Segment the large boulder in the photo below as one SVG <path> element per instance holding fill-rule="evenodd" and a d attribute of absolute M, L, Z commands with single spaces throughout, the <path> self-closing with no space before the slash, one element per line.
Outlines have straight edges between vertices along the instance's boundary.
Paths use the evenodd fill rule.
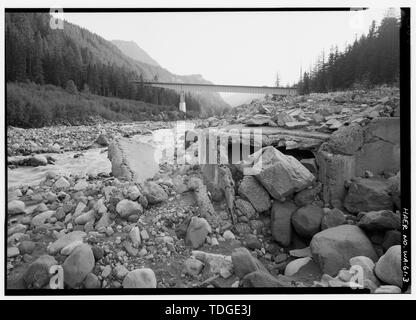
<path fill-rule="evenodd" d="M 64 282 L 71 288 L 76 288 L 80 286 L 88 274 L 93 270 L 95 263 L 93 252 L 90 246 L 86 244 L 80 244 L 74 249 L 64 262 L 62 266 L 64 271 Z"/>
<path fill-rule="evenodd" d="M 342 225 L 336 227 L 327 229 L 314 235 L 310 244 L 311 251 L 314 259 L 320 266 L 323 272 L 332 276 L 334 276 L 343 268 L 348 268 L 350 259 L 357 256 L 364 256 L 368 257 L 374 261 L 377 261 L 378 257 L 370 241 L 365 234 L 359 227 L 352 225 Z"/>
<path fill-rule="evenodd" d="M 156 160 L 155 154 L 156 150 L 152 145 L 132 139 L 124 138 L 120 138 L 111 142 L 108 148 L 108 157 L 112 165 L 112 176 L 119 178 L 124 178 L 138 182 L 143 182 L 147 179 L 152 178 L 159 170 L 159 166 Z"/>
<path fill-rule="evenodd" d="M 42 255 L 37 259 L 29 265 L 28 269 L 25 272 L 23 276 L 23 280 L 25 284 L 26 288 L 31 289 L 33 288 L 38 289 L 45 287 L 49 283 L 51 276 L 50 271 L 51 266 L 59 264 L 58 263 L 53 256 L 47 255 Z"/>
<path fill-rule="evenodd" d="M 163 202 L 167 200 L 168 199 L 168 195 L 160 185 L 152 181 L 148 181 L 144 184 L 144 188 L 143 192 L 147 199 L 149 204 L 155 204 Z"/>
<path fill-rule="evenodd" d="M 283 202 L 274 201 L 271 212 L 271 230 L 273 238 L 278 244 L 284 247 L 290 246 L 292 232 L 291 219 L 292 215 L 297 209 L 296 205 L 290 201 Z"/>
<path fill-rule="evenodd" d="M 253 160 L 253 166 L 252 168 L 256 178 L 260 182 L 273 198 L 280 199 L 292 194 L 294 192 L 300 191 L 311 185 L 315 178 L 313 174 L 307 169 L 296 159 L 294 157 L 285 155 L 272 146 L 268 146 L 251 155 L 251 159 Z"/>
<path fill-rule="evenodd" d="M 328 145 L 333 152 L 339 154 L 352 155 L 361 148 L 364 142 L 364 129 L 358 124 L 352 124 L 354 125 L 346 126 L 342 127 L 331 135 L 328 141 Z"/>
<path fill-rule="evenodd" d="M 292 216 L 292 224 L 298 234 L 303 237 L 310 238 L 320 230 L 321 223 L 323 216 L 323 212 L 322 208 L 314 205 L 308 205 L 298 209 Z"/>
<path fill-rule="evenodd" d="M 261 212 L 265 211 L 269 209 L 271 205 L 270 196 L 260 183 L 252 176 L 245 176 L 241 182 L 238 191 L 239 195 L 249 200 L 252 205 L 256 210 L 256 211 Z"/>
<path fill-rule="evenodd" d="M 362 213 L 358 215 L 359 220 L 357 225 L 362 228 L 371 231 L 378 230 L 395 229 L 399 229 L 401 226 L 401 221 L 399 215 L 389 210 L 381 210 L 379 211 L 374 211 Z"/>
<path fill-rule="evenodd" d="M 191 246 L 195 249 L 200 248 L 198 247 L 202 246 L 205 241 L 208 234 L 212 232 L 211 228 L 209 224 L 206 219 L 193 216 L 195 217 L 192 217 L 190 222 L 186 233 L 185 242 L 186 244 Z"/>
<path fill-rule="evenodd" d="M 124 279 L 122 284 L 123 288 L 156 288 L 157 284 L 156 277 L 152 269 L 147 268 L 144 268 L 140 269 L 136 269 L 132 271 L 129 272 Z"/>
<path fill-rule="evenodd" d="M 393 208 L 393 203 L 388 191 L 388 185 L 383 180 L 376 178 L 356 178 L 351 184 L 344 201 L 344 206 L 349 212 L 353 213 L 375 211 L 386 209 L 391 211 Z"/>
<path fill-rule="evenodd" d="M 382 281 L 388 284 L 397 286 L 402 288 L 403 282 L 403 273 L 401 267 L 401 245 L 396 245 L 389 248 L 386 253 L 382 256 L 376 264 L 375 269 L 375 273 L 378 278 Z"/>

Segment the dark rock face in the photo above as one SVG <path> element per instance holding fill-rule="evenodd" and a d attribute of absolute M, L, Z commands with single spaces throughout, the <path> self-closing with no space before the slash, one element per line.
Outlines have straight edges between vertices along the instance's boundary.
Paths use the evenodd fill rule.
<path fill-rule="evenodd" d="M 400 216 L 396 214 L 389 210 L 382 210 L 378 211 L 373 211 L 364 213 L 360 213 L 358 216 L 359 220 L 357 225 L 362 228 L 371 231 L 377 230 L 394 229 L 399 229 L 401 225 Z"/>
<path fill-rule="evenodd" d="M 388 186 L 383 180 L 375 178 L 364 179 L 362 178 L 357 178 L 352 183 L 345 198 L 344 205 L 347 210 L 352 213 L 375 211 L 386 209 L 391 211 L 393 208 L 393 203 L 388 191 Z"/>
<path fill-rule="evenodd" d="M 322 208 L 314 205 L 308 205 L 298 209 L 292 216 L 292 224 L 299 235 L 303 237 L 310 238 L 320 230 L 321 223 L 323 216 L 323 212 Z"/>
<path fill-rule="evenodd" d="M 283 203 L 275 201 L 273 204 L 271 212 L 271 229 L 273 238 L 280 246 L 287 247 L 291 243 L 292 233 L 291 219 L 293 214 L 297 209 L 296 205 L 293 202 L 289 201 Z"/>
<path fill-rule="evenodd" d="M 348 268 L 350 259 L 357 256 L 364 256 L 368 257 L 374 261 L 377 261 L 378 257 L 370 241 L 365 234 L 359 227 L 351 225 L 344 225 L 324 230 L 314 235 L 310 244 L 311 251 L 314 259 L 320 266 L 323 272 L 332 276 L 334 276 L 343 268 Z"/>

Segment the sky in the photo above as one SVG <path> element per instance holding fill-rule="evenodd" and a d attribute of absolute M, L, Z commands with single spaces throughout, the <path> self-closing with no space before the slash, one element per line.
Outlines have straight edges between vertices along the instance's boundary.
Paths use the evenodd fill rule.
<path fill-rule="evenodd" d="M 347 43 L 352 43 L 355 38 L 367 33 L 372 20 L 380 23 L 388 8 L 371 8 L 363 11 L 325 12 L 203 12 L 134 13 L 64 13 L 64 19 L 89 30 L 108 40 L 121 40 L 134 41 L 163 67 L 175 74 L 200 74 L 206 79 L 216 84 L 223 84 L 273 86 L 278 72 L 281 85 L 291 85 L 298 81 L 300 70 L 309 70 L 323 50 L 327 53 L 334 44 L 343 49 Z"/>

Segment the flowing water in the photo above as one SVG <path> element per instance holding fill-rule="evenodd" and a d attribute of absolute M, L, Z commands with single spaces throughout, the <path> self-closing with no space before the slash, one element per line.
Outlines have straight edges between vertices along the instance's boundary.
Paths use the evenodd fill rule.
<path fill-rule="evenodd" d="M 24 166 L 13 169 L 8 169 L 8 187 L 13 187 L 25 185 L 38 185 L 49 171 L 65 175 L 79 175 L 105 173 L 111 173 L 111 163 L 108 158 L 107 148 L 93 148 L 83 151 L 70 151 L 59 154 L 53 153 L 47 153 L 41 155 L 50 155 L 56 159 L 55 164 L 43 166 L 35 167 Z M 142 142 L 149 143 L 156 147 L 158 160 L 159 163 L 163 161 L 163 157 L 167 154 L 172 154 L 174 146 L 173 137 L 178 137 L 177 132 L 184 132 L 184 129 L 189 130 L 194 128 L 194 123 L 187 123 L 168 129 L 160 129 L 153 131 L 152 135 L 136 135 L 131 139 Z M 74 155 L 82 153 L 81 156 L 74 158 Z"/>

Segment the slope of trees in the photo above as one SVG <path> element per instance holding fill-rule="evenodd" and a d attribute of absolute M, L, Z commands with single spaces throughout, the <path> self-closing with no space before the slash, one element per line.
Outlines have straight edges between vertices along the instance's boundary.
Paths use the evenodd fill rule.
<path fill-rule="evenodd" d="M 79 92 L 71 92 L 74 88 L 74 84 L 69 81 L 66 89 L 51 85 L 41 85 L 29 82 L 25 83 L 17 83 L 13 82 L 6 85 L 7 102 L 6 103 L 7 125 L 27 128 L 61 124 L 68 125 L 90 124 L 103 120 L 115 121 L 176 120 L 184 118 L 184 114 L 178 111 L 177 106 L 163 106 L 146 103 L 141 101 L 99 96 L 85 91 Z"/>
<path fill-rule="evenodd" d="M 299 82 L 298 87 L 301 94 L 306 94 L 312 92 L 324 92 L 347 89 L 355 87 L 369 87 L 382 84 L 398 84 L 400 73 L 400 20 L 394 17 L 385 17 L 378 26 L 373 22 L 367 35 L 355 40 L 352 45 L 348 45 L 344 52 L 339 52 L 338 47 L 333 48 L 327 57 L 323 53 L 313 68 L 309 72 L 305 72 Z"/>
<path fill-rule="evenodd" d="M 103 96 L 143 101 L 152 104 L 171 106 L 177 106 L 179 102 L 179 94 L 175 91 L 158 88 L 146 87 L 129 83 L 131 79 L 143 78 L 150 73 L 139 66 L 139 64 L 133 63 L 126 57 L 114 45 L 100 37 L 86 30 L 65 22 L 63 30 L 49 28 L 50 15 L 45 13 L 5 13 L 6 27 L 5 31 L 6 49 L 6 82 L 31 82 L 42 85 L 49 84 L 66 88 L 70 85 L 71 89 L 67 92 L 75 93 L 81 91 Z M 194 115 L 199 114 L 201 110 L 200 103 L 197 99 L 187 96 L 187 109 Z M 7 103 L 9 108 L 15 105 Z"/>

